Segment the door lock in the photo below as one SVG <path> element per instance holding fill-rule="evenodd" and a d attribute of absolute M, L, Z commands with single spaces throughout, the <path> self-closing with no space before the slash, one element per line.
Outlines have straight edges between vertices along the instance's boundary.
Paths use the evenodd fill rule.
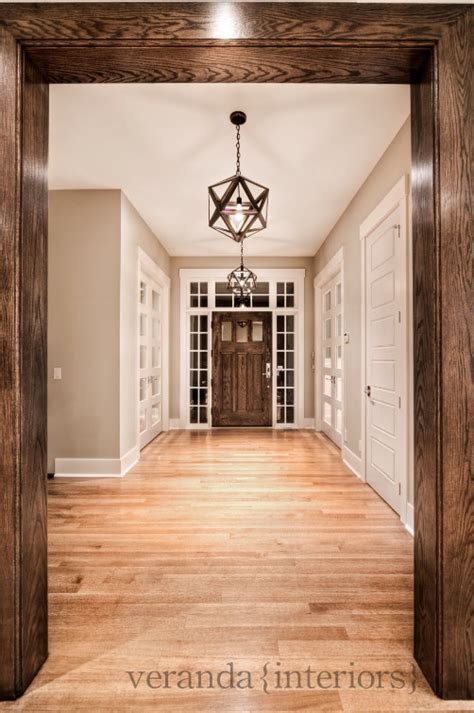
<path fill-rule="evenodd" d="M 369 385 L 367 385 L 365 389 L 365 392 L 368 398 L 370 399 L 371 397 L 371 386 Z"/>
<path fill-rule="evenodd" d="M 268 380 L 271 379 L 271 364 L 270 362 L 266 362 L 265 368 L 265 372 L 262 373 Z"/>

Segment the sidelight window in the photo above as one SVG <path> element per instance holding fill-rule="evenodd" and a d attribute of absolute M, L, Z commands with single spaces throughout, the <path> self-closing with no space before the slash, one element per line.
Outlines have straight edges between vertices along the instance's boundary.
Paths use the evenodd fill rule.
<path fill-rule="evenodd" d="M 294 350 L 295 342 L 295 315 L 278 315 L 276 319 L 277 327 L 276 339 L 277 345 L 277 424 L 295 424 L 295 354 Z"/>
<path fill-rule="evenodd" d="M 295 286 L 294 282 L 277 282 L 277 308 L 295 308 Z"/>
<path fill-rule="evenodd" d="M 208 420 L 208 350 L 209 328 L 209 319 L 207 315 L 190 315 L 189 319 L 190 333 L 190 360 L 189 401 L 189 415 L 191 424 L 207 424 Z"/>

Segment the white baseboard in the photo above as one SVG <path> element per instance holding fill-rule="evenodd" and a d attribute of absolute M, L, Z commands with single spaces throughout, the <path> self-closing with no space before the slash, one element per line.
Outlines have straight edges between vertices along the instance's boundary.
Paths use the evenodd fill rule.
<path fill-rule="evenodd" d="M 411 503 L 407 503 L 406 522 L 404 523 L 405 527 L 410 534 L 414 537 L 414 526 L 415 528 L 414 519 L 414 507 Z"/>
<path fill-rule="evenodd" d="M 93 478 L 97 477 L 101 478 L 106 477 L 122 477 L 138 462 L 140 455 L 138 446 L 134 446 L 130 451 L 120 458 L 110 459 L 75 459 L 59 458 L 55 459 L 55 477 L 81 477 Z"/>
<path fill-rule="evenodd" d="M 349 449 L 345 444 L 342 448 L 342 459 L 344 463 L 358 478 L 362 480 L 362 462 L 361 457 L 357 455 L 350 449 Z"/>
<path fill-rule="evenodd" d="M 181 419 L 179 418 L 170 418 L 169 421 L 169 430 L 179 430 L 183 428 L 181 424 Z"/>
<path fill-rule="evenodd" d="M 308 429 L 313 429 L 314 431 L 315 425 L 315 419 L 313 418 L 309 418 L 305 417 L 302 421 L 302 423 L 301 428 Z"/>
<path fill-rule="evenodd" d="M 121 457 L 120 462 L 120 473 L 122 477 L 140 460 L 140 451 L 138 445 L 133 447 L 128 453 Z"/>

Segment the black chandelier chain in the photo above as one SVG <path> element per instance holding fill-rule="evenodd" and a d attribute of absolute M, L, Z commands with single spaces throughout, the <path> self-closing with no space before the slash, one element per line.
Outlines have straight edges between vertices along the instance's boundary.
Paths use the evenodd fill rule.
<path fill-rule="evenodd" d="M 240 126 L 238 123 L 236 126 L 236 175 L 240 175 L 241 174 L 240 167 L 240 160 L 241 156 L 240 147 Z"/>
<path fill-rule="evenodd" d="M 243 238 L 240 242 L 241 263 L 241 267 L 245 266 L 244 265 L 244 260 L 243 251 L 244 241 Z"/>

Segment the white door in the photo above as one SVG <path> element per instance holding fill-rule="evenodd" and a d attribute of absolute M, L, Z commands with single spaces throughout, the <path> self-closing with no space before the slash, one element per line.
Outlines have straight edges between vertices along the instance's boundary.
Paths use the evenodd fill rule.
<path fill-rule="evenodd" d="M 407 286 L 405 221 L 402 212 L 404 208 L 400 204 L 366 237 L 365 254 L 366 375 L 365 394 L 366 432 L 366 467 L 367 481 L 396 512 L 400 513 L 401 497 L 401 482 L 406 470 L 406 415 L 407 411 L 406 378 L 408 367 L 406 348 L 406 296 Z"/>
<path fill-rule="evenodd" d="M 142 272 L 140 276 L 139 289 L 139 352 L 138 358 L 139 368 L 138 380 L 139 406 L 138 412 L 139 424 L 139 443 L 141 449 L 163 430 L 162 419 L 162 339 L 163 335 L 162 324 L 163 297 L 161 289 L 152 279 Z"/>
<path fill-rule="evenodd" d="M 339 273 L 322 287 L 321 342 L 322 353 L 320 357 L 322 381 L 320 386 L 321 400 L 321 428 L 335 444 L 341 447 L 342 443 L 342 342 L 343 336 L 342 313 L 342 287 L 341 274 Z"/>

